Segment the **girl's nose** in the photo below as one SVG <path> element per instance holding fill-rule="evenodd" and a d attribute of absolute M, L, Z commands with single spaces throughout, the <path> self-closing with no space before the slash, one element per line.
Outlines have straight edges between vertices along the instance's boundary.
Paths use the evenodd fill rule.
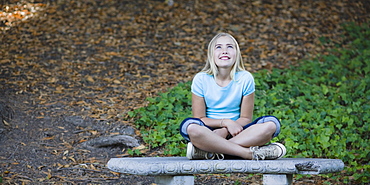
<path fill-rule="evenodd" d="M 227 52 L 228 54 L 227 49 L 223 49 L 222 52 L 222 54 L 227 54 Z"/>

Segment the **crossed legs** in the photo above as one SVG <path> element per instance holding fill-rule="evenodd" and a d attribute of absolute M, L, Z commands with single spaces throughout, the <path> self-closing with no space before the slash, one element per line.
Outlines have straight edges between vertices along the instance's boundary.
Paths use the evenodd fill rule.
<path fill-rule="evenodd" d="M 252 159 L 252 153 L 248 147 L 255 146 L 259 146 L 263 145 L 271 140 L 273 135 L 276 130 L 276 126 L 274 122 L 268 120 L 268 122 L 256 124 L 249 127 L 244 130 L 236 136 L 230 139 L 226 139 L 213 131 L 204 126 L 201 126 L 197 124 L 190 124 L 187 128 L 187 132 L 192 143 L 198 148 L 208 152 L 219 153 L 231 155 L 240 157 L 246 159 Z"/>

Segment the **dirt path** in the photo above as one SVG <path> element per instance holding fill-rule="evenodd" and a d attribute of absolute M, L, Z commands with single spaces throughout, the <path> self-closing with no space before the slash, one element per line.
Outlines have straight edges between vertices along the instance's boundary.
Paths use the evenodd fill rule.
<path fill-rule="evenodd" d="M 114 135 L 134 125 L 126 119 L 125 114 L 132 109 L 146 105 L 145 98 L 164 91 L 180 82 L 189 81 L 204 65 L 206 46 L 209 40 L 220 31 L 226 31 L 232 34 L 238 39 L 248 70 L 254 72 L 260 69 L 285 68 L 296 64 L 297 60 L 314 55 L 330 45 L 321 45 L 318 39 L 322 37 L 332 40 L 340 40 L 340 23 L 351 21 L 359 23 L 369 21 L 369 4 L 365 4 L 366 0 L 350 1 L 310 1 L 282 0 L 277 2 L 272 0 L 242 1 L 175 1 L 174 6 L 169 6 L 160 0 L 142 1 L 101 1 L 97 0 L 75 1 L 58 0 L 42 2 L 44 9 L 37 16 L 18 23 L 0 35 L 0 103 L 11 106 L 15 112 L 14 119 L 8 121 L 8 125 L 0 123 L 0 171 L 4 184 L 23 183 L 29 184 L 52 183 L 95 183 L 150 184 L 154 181 L 152 177 L 121 176 L 106 169 L 105 164 L 111 157 L 122 156 L 124 152 L 122 147 L 108 147 L 92 149 L 81 148 L 80 143 L 101 136 Z M 217 176 L 198 176 L 196 184 L 226 184 L 237 182 L 248 184 L 259 183 L 259 176 L 251 177 L 247 175 Z M 321 179 L 315 179 L 296 181 L 296 184 L 318 183 Z M 6 25 L 4 20 L 0 26 Z"/>

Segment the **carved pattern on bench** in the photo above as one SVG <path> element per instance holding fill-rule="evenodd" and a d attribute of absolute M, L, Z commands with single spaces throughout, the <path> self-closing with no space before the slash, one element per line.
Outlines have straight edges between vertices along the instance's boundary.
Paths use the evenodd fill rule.
<path fill-rule="evenodd" d="M 296 158 L 287 159 L 255 161 L 247 160 L 189 160 L 183 157 L 160 157 L 148 158 L 145 157 L 141 158 L 113 158 L 108 163 L 108 168 L 114 171 L 122 173 L 141 175 L 176 175 L 199 174 L 235 173 L 252 173 L 275 174 L 316 174 L 336 172 L 340 171 L 344 168 L 344 164 L 341 160 L 335 159 L 294 159 Z"/>

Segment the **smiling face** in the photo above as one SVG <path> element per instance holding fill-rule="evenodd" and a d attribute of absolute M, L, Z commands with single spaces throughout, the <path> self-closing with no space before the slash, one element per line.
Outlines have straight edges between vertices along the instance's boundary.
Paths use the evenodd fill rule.
<path fill-rule="evenodd" d="M 220 36 L 216 41 L 213 54 L 214 54 L 214 61 L 218 68 L 227 68 L 231 69 L 234 64 L 236 60 L 236 48 L 235 44 L 232 39 L 226 36 Z"/>
<path fill-rule="evenodd" d="M 230 76 L 233 80 L 236 72 L 245 70 L 240 50 L 238 43 L 235 38 L 231 35 L 227 33 L 220 33 L 215 36 L 211 40 L 208 45 L 207 57 L 206 64 L 202 71 L 208 74 L 217 76 L 221 70 L 224 74 L 224 72 L 229 71 L 230 72 Z"/>

